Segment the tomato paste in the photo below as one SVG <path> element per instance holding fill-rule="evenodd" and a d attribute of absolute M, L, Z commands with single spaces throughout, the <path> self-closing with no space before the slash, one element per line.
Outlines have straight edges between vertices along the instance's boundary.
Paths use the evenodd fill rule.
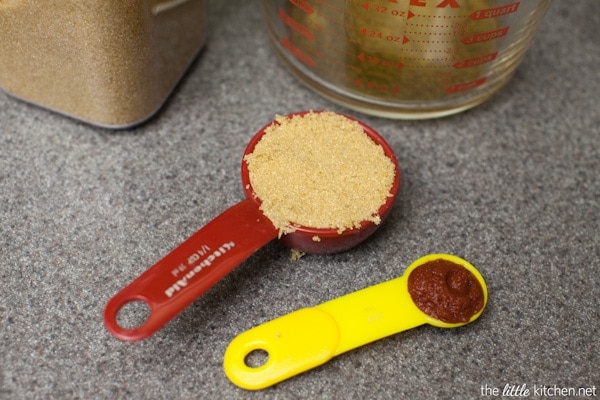
<path fill-rule="evenodd" d="M 484 305 L 484 295 L 482 286 L 473 274 L 462 265 L 443 259 L 436 259 L 420 265 L 411 272 L 408 278 L 408 290 L 414 303 L 421 311 L 434 318 L 447 323 L 459 323 L 468 322 L 472 316 L 478 313 Z"/>

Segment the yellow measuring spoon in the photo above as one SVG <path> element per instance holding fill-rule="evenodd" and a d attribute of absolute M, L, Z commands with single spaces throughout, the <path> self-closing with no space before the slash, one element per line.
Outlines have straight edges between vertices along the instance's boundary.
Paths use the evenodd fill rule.
<path fill-rule="evenodd" d="M 226 350 L 224 357 L 224 369 L 227 376 L 233 383 L 245 389 L 256 390 L 265 388 L 325 363 L 333 357 L 368 343 L 427 323 L 438 327 L 451 328 L 467 324 L 480 316 L 487 302 L 488 294 L 484 279 L 475 267 L 461 258 L 447 254 L 431 254 L 415 260 L 400 277 L 360 290 L 310 308 L 301 309 L 253 328 L 235 337 Z M 266 361 L 258 366 L 248 365 L 248 357 L 256 352 L 266 353 Z"/>

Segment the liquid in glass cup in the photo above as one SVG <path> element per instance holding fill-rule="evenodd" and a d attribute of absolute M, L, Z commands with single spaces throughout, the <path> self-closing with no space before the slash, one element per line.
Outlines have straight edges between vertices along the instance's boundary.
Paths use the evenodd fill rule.
<path fill-rule="evenodd" d="M 295 75 L 313 90 L 336 103 L 367 114 L 400 119 L 419 119 L 445 116 L 466 110 L 484 102 L 508 82 L 521 62 L 534 37 L 536 31 L 553 0 L 508 1 L 504 0 L 262 0 L 263 16 L 276 52 Z"/>

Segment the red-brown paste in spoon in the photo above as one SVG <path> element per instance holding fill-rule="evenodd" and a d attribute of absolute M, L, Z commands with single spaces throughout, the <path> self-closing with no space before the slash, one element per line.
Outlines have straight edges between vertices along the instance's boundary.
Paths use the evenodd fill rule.
<path fill-rule="evenodd" d="M 420 265 L 411 272 L 408 278 L 408 291 L 414 303 L 421 311 L 434 318 L 447 323 L 459 323 L 468 322 L 472 316 L 481 310 L 484 305 L 484 294 L 480 283 L 471 272 L 459 264 L 443 259 L 436 259 Z"/>

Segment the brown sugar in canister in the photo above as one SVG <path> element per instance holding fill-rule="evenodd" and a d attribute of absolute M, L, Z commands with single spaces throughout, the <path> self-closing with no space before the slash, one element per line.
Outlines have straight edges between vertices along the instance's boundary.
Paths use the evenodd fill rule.
<path fill-rule="evenodd" d="M 92 124 L 112 128 L 128 127 L 145 121 L 161 107 L 206 41 L 208 31 L 207 0 L 182 1 L 116 0 L 75 1 L 0 0 L 0 88 L 12 96 Z"/>
<path fill-rule="evenodd" d="M 448 260 L 442 259 L 430 261 L 415 268 L 408 277 L 408 291 L 414 303 L 421 311 L 434 318 L 447 323 L 456 323 L 467 322 L 484 307 L 484 294 L 481 285 L 474 275 L 464 267 Z"/>

